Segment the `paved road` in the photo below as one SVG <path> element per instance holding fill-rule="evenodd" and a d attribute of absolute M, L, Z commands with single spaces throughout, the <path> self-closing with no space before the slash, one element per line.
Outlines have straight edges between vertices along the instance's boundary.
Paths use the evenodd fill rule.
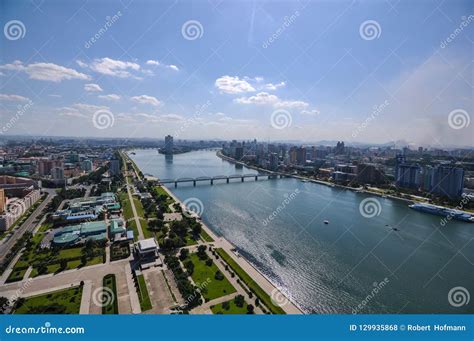
<path fill-rule="evenodd" d="M 27 231 L 33 231 L 36 225 L 35 222 L 37 218 L 46 206 L 56 194 L 54 191 L 48 189 L 43 190 L 49 194 L 46 198 L 28 218 L 14 233 L 8 240 L 4 239 L 2 244 L 0 246 L 0 262 L 2 262 L 4 258 L 10 249 L 23 234 Z"/>

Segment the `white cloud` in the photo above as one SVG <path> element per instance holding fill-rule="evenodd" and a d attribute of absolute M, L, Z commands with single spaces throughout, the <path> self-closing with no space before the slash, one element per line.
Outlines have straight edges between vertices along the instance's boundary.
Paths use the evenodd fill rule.
<path fill-rule="evenodd" d="M 26 101 L 30 101 L 30 99 L 19 95 L 5 94 L 0 94 L 0 101 L 14 101 L 16 102 L 21 101 L 19 102 Z"/>
<path fill-rule="evenodd" d="M 104 90 L 97 84 L 92 84 L 92 83 L 90 84 L 85 84 L 84 86 L 84 90 L 88 92 L 100 92 Z"/>
<path fill-rule="evenodd" d="M 311 109 L 313 110 L 304 110 L 300 112 L 301 115 L 312 116 L 318 116 L 320 113 L 320 111 L 316 109 Z"/>
<path fill-rule="evenodd" d="M 10 64 L 0 65 L 0 69 L 5 70 L 21 72 L 25 72 L 29 77 L 31 79 L 49 81 L 56 82 L 60 82 L 64 80 L 76 79 L 85 80 L 89 80 L 90 76 L 79 72 L 73 69 L 64 67 L 56 64 L 50 63 L 40 63 L 24 64 L 20 61 L 15 61 Z"/>
<path fill-rule="evenodd" d="M 140 78 L 132 74 L 133 71 L 139 71 L 141 66 L 135 63 L 131 62 L 116 60 L 107 57 L 105 58 L 101 58 L 95 59 L 89 64 L 83 62 L 79 60 L 77 62 L 80 66 L 89 68 L 90 69 L 101 74 L 122 78 L 127 78 L 131 77 Z"/>
<path fill-rule="evenodd" d="M 159 66 L 160 64 L 160 62 L 156 60 L 149 60 L 145 63 L 148 65 L 150 65 Z"/>
<path fill-rule="evenodd" d="M 221 92 L 231 94 L 235 94 L 247 92 L 252 92 L 256 89 L 248 82 L 236 76 L 234 77 L 226 75 L 219 78 L 215 80 L 215 85 Z"/>
<path fill-rule="evenodd" d="M 268 83 L 263 85 L 262 90 L 271 90 L 273 91 L 278 89 L 279 88 L 286 86 L 286 83 L 283 81 L 276 84 L 270 83 Z"/>
<path fill-rule="evenodd" d="M 116 101 L 120 100 L 121 97 L 119 95 L 115 94 L 110 94 L 106 95 L 99 95 L 98 98 L 99 98 L 112 101 Z"/>
<path fill-rule="evenodd" d="M 146 65 L 157 66 L 162 66 L 162 67 L 171 69 L 177 71 L 179 71 L 179 69 L 176 65 L 170 64 L 169 65 L 167 64 L 161 63 L 160 61 L 156 60 L 148 60 L 146 63 Z"/>
<path fill-rule="evenodd" d="M 154 106 L 160 106 L 161 104 L 161 102 L 156 98 L 152 96 L 145 95 L 141 95 L 139 96 L 135 96 L 131 97 L 132 100 L 141 104 L 148 104 Z"/>
<path fill-rule="evenodd" d="M 260 92 L 253 96 L 247 97 L 241 97 L 234 100 L 234 102 L 241 104 L 271 105 L 275 107 L 275 108 L 302 109 L 308 108 L 309 104 L 303 101 L 289 100 L 291 101 L 285 100 L 281 100 L 278 96 L 264 92 Z"/>
<path fill-rule="evenodd" d="M 274 105 L 281 100 L 275 95 L 270 94 L 266 92 L 261 92 L 253 96 L 247 97 L 241 97 L 234 100 L 234 102 L 241 104 L 248 104 L 267 105 Z"/>
<path fill-rule="evenodd" d="M 306 102 L 302 101 L 284 101 L 282 100 L 276 103 L 275 102 L 275 107 L 278 108 L 298 109 L 303 109 L 308 107 L 310 105 Z"/>

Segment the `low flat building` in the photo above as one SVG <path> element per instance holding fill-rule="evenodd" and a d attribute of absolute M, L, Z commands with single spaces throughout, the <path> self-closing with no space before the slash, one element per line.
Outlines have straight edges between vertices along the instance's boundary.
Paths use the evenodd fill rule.
<path fill-rule="evenodd" d="M 55 233 L 52 242 L 53 245 L 58 246 L 68 246 L 77 244 L 82 243 L 90 239 L 98 241 L 102 241 L 107 239 L 107 229 L 105 221 L 97 221 L 95 222 L 88 222 L 77 225 L 68 226 L 63 228 L 59 231 Z"/>

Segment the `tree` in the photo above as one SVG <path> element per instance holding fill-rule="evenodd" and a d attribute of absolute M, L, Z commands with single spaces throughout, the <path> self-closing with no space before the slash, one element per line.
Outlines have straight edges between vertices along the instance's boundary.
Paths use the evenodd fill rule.
<path fill-rule="evenodd" d="M 210 267 L 211 265 L 212 267 L 213 261 L 212 263 L 212 259 L 208 258 L 206 261 L 206 265 Z"/>
<path fill-rule="evenodd" d="M 189 275 L 192 275 L 194 270 L 194 265 L 192 261 L 190 260 L 184 263 L 184 265 Z"/>
<path fill-rule="evenodd" d="M 260 304 L 260 299 L 257 297 L 255 300 L 255 305 L 258 307 Z"/>
<path fill-rule="evenodd" d="M 197 254 L 200 259 L 203 260 L 208 258 L 208 257 L 205 251 L 206 251 L 206 246 L 204 245 L 199 245 L 197 250 Z"/>
<path fill-rule="evenodd" d="M 3 313 L 9 304 L 9 302 L 8 298 L 2 296 L 1 298 L 0 296 L 0 313 Z"/>
<path fill-rule="evenodd" d="M 182 262 L 183 261 L 187 258 L 189 254 L 189 250 L 184 248 L 180 250 L 180 254 L 179 258 Z"/>
<path fill-rule="evenodd" d="M 234 299 L 234 303 L 239 307 L 243 307 L 244 303 L 245 303 L 244 296 L 242 295 L 237 295 Z"/>
<path fill-rule="evenodd" d="M 65 259 L 61 259 L 60 262 L 60 270 L 65 270 L 67 267 L 67 260 Z"/>
<path fill-rule="evenodd" d="M 217 270 L 214 277 L 215 277 L 215 279 L 220 281 L 224 279 L 224 275 L 218 270 Z"/>
<path fill-rule="evenodd" d="M 222 307 L 224 310 L 228 310 L 230 309 L 230 305 L 229 301 L 224 302 L 222 303 Z"/>
<path fill-rule="evenodd" d="M 254 306 L 250 304 L 248 305 L 247 306 L 247 314 L 254 314 Z"/>

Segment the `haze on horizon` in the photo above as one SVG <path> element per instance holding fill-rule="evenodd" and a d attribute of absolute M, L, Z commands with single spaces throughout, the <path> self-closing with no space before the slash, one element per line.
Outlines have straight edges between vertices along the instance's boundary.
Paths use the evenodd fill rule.
<path fill-rule="evenodd" d="M 0 133 L 4 135 L 151 138 L 162 138 L 169 133 L 179 139 L 241 139 L 313 141 L 336 140 L 359 143 L 383 143 L 402 140 L 415 145 L 428 145 L 440 148 L 455 146 L 474 146 L 472 52 L 474 20 L 471 1 L 401 1 L 397 3 L 366 1 L 343 1 L 332 3 L 319 1 L 239 2 L 161 1 L 157 3 L 134 1 L 130 3 L 70 1 L 66 4 L 50 1 L 39 3 L 7 0 L 2 2 L 1 21 L 3 28 L 0 53 Z"/>

